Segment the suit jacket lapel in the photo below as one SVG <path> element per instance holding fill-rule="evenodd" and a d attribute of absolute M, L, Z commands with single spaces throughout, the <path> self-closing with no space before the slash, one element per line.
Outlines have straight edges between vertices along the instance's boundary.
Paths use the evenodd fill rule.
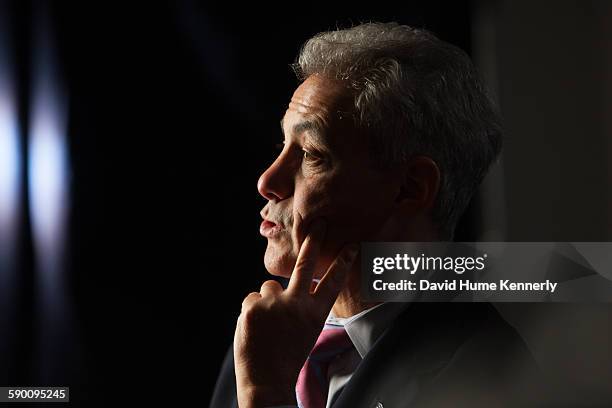
<path fill-rule="evenodd" d="M 392 408 L 396 406 L 406 406 L 417 397 L 419 391 L 430 382 L 449 362 L 457 349 L 474 329 L 477 322 L 481 320 L 477 315 L 481 315 L 489 305 L 484 304 L 442 303 L 413 303 L 406 308 L 382 335 L 358 367 L 335 403 L 333 408 L 376 407 L 380 401 L 385 408 Z"/>

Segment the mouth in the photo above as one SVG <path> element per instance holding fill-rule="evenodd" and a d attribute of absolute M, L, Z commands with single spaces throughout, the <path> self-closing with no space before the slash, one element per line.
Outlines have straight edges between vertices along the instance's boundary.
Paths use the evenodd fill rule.
<path fill-rule="evenodd" d="M 261 224 L 260 227 L 260 234 L 265 237 L 268 238 L 272 238 L 279 234 L 283 229 L 283 227 L 279 224 L 274 223 L 274 222 L 264 219 Z"/>

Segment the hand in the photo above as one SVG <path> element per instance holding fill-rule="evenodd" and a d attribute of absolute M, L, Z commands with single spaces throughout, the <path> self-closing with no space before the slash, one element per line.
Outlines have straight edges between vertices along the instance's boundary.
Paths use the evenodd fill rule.
<path fill-rule="evenodd" d="M 325 231 L 325 222 L 319 219 L 314 225 L 301 246 L 295 267 L 286 290 L 276 281 L 270 279 L 262 284 L 260 292 L 250 293 L 242 302 L 242 310 L 237 323 L 234 340 L 234 354 L 236 379 L 239 407 L 245 408 L 295 404 L 295 386 L 300 371 L 323 327 L 325 321 L 344 283 L 358 252 L 358 245 L 347 245 L 335 259 L 315 289 L 311 292 L 312 280 Z"/>

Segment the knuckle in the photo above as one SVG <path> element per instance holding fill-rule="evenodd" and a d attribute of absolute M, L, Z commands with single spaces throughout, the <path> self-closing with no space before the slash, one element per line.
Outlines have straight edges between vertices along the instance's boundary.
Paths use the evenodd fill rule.
<path fill-rule="evenodd" d="M 261 296 L 259 293 L 260 292 L 251 292 L 245 297 L 242 303 L 242 306 L 243 310 L 249 306 L 252 302 Z"/>
<path fill-rule="evenodd" d="M 245 298 L 243 301 L 243 303 L 245 303 L 251 300 L 255 297 L 256 297 L 260 296 L 259 292 L 250 292 Z"/>
<path fill-rule="evenodd" d="M 267 288 L 268 289 L 277 289 L 281 286 L 280 285 L 277 281 L 273 280 L 267 280 L 261 285 L 261 289 L 262 291 Z"/>

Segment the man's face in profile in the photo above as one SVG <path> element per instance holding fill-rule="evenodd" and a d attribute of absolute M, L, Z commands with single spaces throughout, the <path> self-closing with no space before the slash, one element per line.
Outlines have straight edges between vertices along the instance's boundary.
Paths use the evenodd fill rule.
<path fill-rule="evenodd" d="M 273 275 L 289 277 L 294 267 L 300 247 L 314 221 L 322 217 L 326 221 L 327 231 L 320 260 L 315 277 L 320 277 L 345 243 L 366 241 L 374 236 L 391 212 L 398 193 L 396 175 L 375 169 L 372 163 L 367 135 L 355 128 L 352 113 L 352 95 L 341 83 L 313 75 L 306 79 L 295 91 L 283 119 L 284 146 L 278 157 L 261 176 L 258 183 L 259 193 L 269 201 L 261 212 L 264 219 L 260 231 L 268 240 L 264 261 L 267 270 Z"/>

